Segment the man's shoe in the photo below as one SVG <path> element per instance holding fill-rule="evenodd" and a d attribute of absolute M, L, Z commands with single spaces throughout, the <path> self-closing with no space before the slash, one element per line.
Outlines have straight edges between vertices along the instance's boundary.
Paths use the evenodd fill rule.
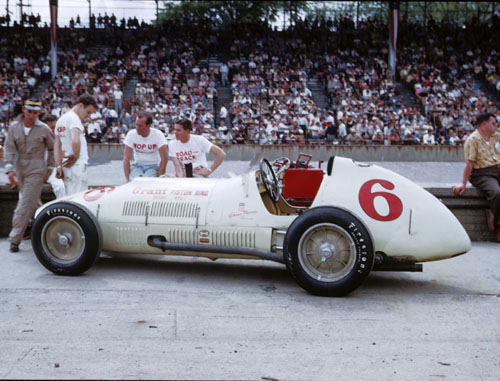
<path fill-rule="evenodd" d="M 11 243 L 10 246 L 10 252 L 15 253 L 15 252 L 19 252 L 19 244 L 13 243 Z"/>

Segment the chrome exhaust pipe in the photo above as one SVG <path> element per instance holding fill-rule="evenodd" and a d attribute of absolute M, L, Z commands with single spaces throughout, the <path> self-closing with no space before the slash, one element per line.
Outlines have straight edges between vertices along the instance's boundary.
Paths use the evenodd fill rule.
<path fill-rule="evenodd" d="M 156 236 L 147 238 L 148 245 L 161 249 L 163 251 L 180 251 L 203 252 L 211 252 L 224 254 L 252 256 L 284 264 L 283 256 L 276 253 L 266 251 L 258 249 L 246 248 L 230 246 L 211 245 L 201 244 L 194 244 L 172 243 L 166 241 L 164 237 Z"/>

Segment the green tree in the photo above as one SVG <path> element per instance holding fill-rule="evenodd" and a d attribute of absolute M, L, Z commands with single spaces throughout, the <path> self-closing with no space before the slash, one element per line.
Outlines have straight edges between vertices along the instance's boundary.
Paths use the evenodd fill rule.
<path fill-rule="evenodd" d="M 264 22 L 265 21 L 275 22 L 281 11 L 288 15 L 290 20 L 297 20 L 300 16 L 302 11 L 306 10 L 308 6 L 306 1 L 250 1 L 246 0 L 238 1 L 233 0 L 205 1 L 198 0 L 192 1 L 182 0 L 184 1 L 165 2 L 162 14 L 160 16 L 160 20 L 190 18 L 207 19 L 219 25 L 225 25 L 237 22 L 258 21 Z"/>

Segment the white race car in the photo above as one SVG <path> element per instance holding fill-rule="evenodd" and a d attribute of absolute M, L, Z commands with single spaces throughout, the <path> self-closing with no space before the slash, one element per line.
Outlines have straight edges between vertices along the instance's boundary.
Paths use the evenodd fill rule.
<path fill-rule="evenodd" d="M 212 259 L 223 258 L 267 259 L 285 264 L 289 272 L 301 287 L 313 294 L 331 296 L 342 296 L 358 288 L 372 270 L 399 271 L 421 271 L 423 262 L 444 259 L 466 253 L 471 247 L 470 239 L 462 226 L 445 205 L 424 189 L 405 178 L 381 167 L 359 163 L 347 158 L 331 157 L 325 168 L 309 166 L 311 156 L 301 154 L 294 164 L 284 157 L 271 164 L 263 158 L 258 170 L 230 178 L 140 178 L 123 185 L 98 188 L 53 201 L 37 211 L 32 233 L 32 246 L 40 262 L 49 270 L 59 275 L 77 275 L 89 269 L 103 250 L 109 252 L 204 256 Z"/>

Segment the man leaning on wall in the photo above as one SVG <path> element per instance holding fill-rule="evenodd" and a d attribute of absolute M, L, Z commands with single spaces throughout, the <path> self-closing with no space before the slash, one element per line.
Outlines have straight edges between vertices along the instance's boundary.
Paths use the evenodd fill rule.
<path fill-rule="evenodd" d="M 495 114 L 489 113 L 483 113 L 477 117 L 475 125 L 476 129 L 469 137 L 466 141 L 464 148 L 465 161 L 466 161 L 461 184 L 452 188 L 456 195 L 460 195 L 464 193 L 467 181 L 483 192 L 488 200 L 491 209 L 490 212 L 489 221 L 491 228 L 495 230 L 496 239 L 500 244 L 500 135 Z"/>

